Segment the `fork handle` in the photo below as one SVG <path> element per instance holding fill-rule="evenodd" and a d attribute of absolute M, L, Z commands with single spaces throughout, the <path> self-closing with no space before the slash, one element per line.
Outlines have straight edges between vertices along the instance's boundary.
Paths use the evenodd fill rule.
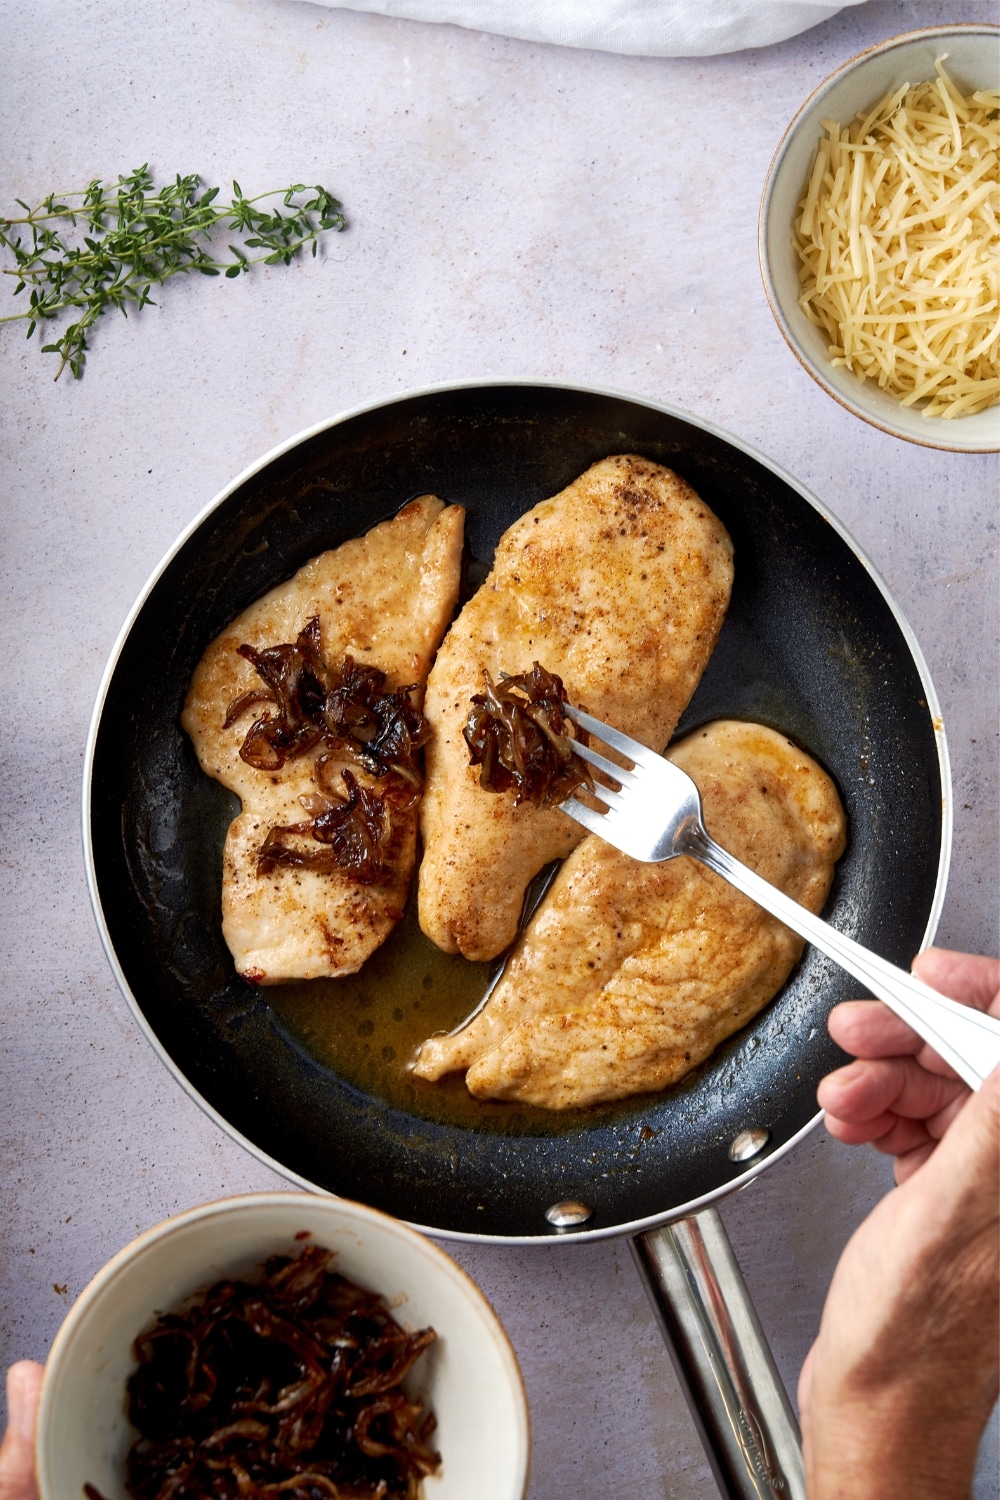
<path fill-rule="evenodd" d="M 687 831 L 676 845 L 678 851 L 694 856 L 839 964 L 918 1033 L 974 1091 L 1000 1062 L 1000 1020 L 944 997 L 920 981 L 843 934 L 780 891 L 735 858 L 700 829 Z"/>

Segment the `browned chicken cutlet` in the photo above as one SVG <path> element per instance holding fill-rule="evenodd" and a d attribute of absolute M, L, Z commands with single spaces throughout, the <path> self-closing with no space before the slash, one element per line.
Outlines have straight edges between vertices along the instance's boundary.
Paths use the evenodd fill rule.
<path fill-rule="evenodd" d="M 347 655 L 360 665 L 377 667 L 387 675 L 387 691 L 417 684 L 419 700 L 431 660 L 455 608 L 459 587 L 464 511 L 426 495 L 409 503 L 392 519 L 310 561 L 291 578 L 242 612 L 208 647 L 192 679 L 182 718 L 203 770 L 239 795 L 243 808 L 228 830 L 223 857 L 222 892 L 223 934 L 242 976 L 259 984 L 355 973 L 401 917 L 415 859 L 417 810 L 393 808 L 384 866 L 374 884 L 362 884 L 344 869 L 323 870 L 279 866 L 262 875 L 256 872 L 262 844 L 270 829 L 303 822 L 303 799 L 315 793 L 315 748 L 272 771 L 257 769 L 239 757 L 244 738 L 262 706 L 251 703 L 228 728 L 223 726 L 231 703 L 263 686 L 254 666 L 237 650 L 244 643 L 258 650 L 295 641 L 309 621 L 318 618 L 323 658 L 338 665 Z M 379 783 L 344 751 L 330 764 L 329 781 L 347 767 L 360 786 L 378 789 Z"/>
<path fill-rule="evenodd" d="M 711 654 L 728 605 L 732 581 L 732 547 L 724 527 L 690 487 L 668 469 L 641 457 L 623 454 L 596 463 L 564 491 L 529 510 L 501 538 L 490 575 L 450 629 L 429 677 L 424 711 L 433 728 L 421 818 L 424 853 L 419 876 L 420 927 L 441 949 L 480 961 L 502 952 L 515 937 L 525 887 L 548 861 L 566 856 L 584 835 L 580 827 L 555 807 L 541 807 L 481 788 L 462 733 L 473 695 L 482 691 L 485 676 L 528 672 L 535 661 L 562 678 L 569 700 L 659 751 L 667 742 Z"/>
<path fill-rule="evenodd" d="M 609 1101 L 674 1084 L 760 1011 L 781 987 L 802 951 L 802 940 L 734 888 L 689 856 L 654 865 L 636 862 L 592 834 L 567 859 L 481 1015 L 455 1037 L 431 1038 L 420 1049 L 415 1072 L 427 1080 L 465 1069 L 467 1086 L 475 1097 L 518 1100 L 552 1110 Z M 781 735 L 755 724 L 718 720 L 679 742 L 668 754 L 700 786 L 707 829 L 722 846 L 814 913 L 823 908 L 845 840 L 845 818 L 836 787 L 816 762 Z"/>

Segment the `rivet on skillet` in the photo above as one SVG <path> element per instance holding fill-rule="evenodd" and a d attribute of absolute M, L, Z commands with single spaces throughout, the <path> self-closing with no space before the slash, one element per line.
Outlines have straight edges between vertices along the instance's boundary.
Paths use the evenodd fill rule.
<path fill-rule="evenodd" d="M 729 1146 L 728 1153 L 729 1159 L 736 1163 L 748 1161 L 761 1152 L 769 1141 L 770 1133 L 767 1129 L 757 1128 L 742 1130 L 736 1135 Z"/>
<path fill-rule="evenodd" d="M 565 1231 L 580 1227 L 592 1217 L 593 1209 L 587 1205 L 574 1200 L 562 1200 L 549 1207 L 545 1213 L 545 1218 L 550 1225 L 559 1231 Z"/>

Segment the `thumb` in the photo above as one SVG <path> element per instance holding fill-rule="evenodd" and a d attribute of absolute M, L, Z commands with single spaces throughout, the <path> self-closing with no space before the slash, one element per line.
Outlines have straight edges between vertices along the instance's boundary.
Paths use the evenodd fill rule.
<path fill-rule="evenodd" d="M 804 1422 L 810 1403 L 813 1378 L 813 1369 L 815 1358 L 815 1343 L 810 1347 L 800 1373 L 797 1392 L 797 1400 L 800 1418 L 800 1422 Z"/>
<path fill-rule="evenodd" d="M 8 1427 L 0 1449 L 0 1500 L 37 1500 L 34 1454 L 34 1433 L 43 1368 L 33 1361 L 20 1361 L 10 1368 L 7 1375 Z"/>

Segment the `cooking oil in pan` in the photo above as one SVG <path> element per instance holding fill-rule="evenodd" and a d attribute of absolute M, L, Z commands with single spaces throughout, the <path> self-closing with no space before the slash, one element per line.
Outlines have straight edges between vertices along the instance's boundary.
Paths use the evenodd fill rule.
<path fill-rule="evenodd" d="M 415 898 L 409 899 L 403 921 L 356 975 L 335 979 L 320 979 L 270 987 L 262 992 L 269 1005 L 323 1065 L 370 1097 L 378 1098 L 407 1113 L 447 1124 L 492 1132 L 548 1135 L 595 1123 L 620 1112 L 620 1107 L 553 1112 L 517 1103 L 474 1099 L 466 1088 L 463 1074 L 449 1075 L 434 1084 L 414 1077 L 408 1067 L 420 1043 L 436 1031 L 449 1031 L 459 1024 L 480 1001 L 493 969 L 492 963 L 474 963 L 439 950 L 419 929 Z"/>

